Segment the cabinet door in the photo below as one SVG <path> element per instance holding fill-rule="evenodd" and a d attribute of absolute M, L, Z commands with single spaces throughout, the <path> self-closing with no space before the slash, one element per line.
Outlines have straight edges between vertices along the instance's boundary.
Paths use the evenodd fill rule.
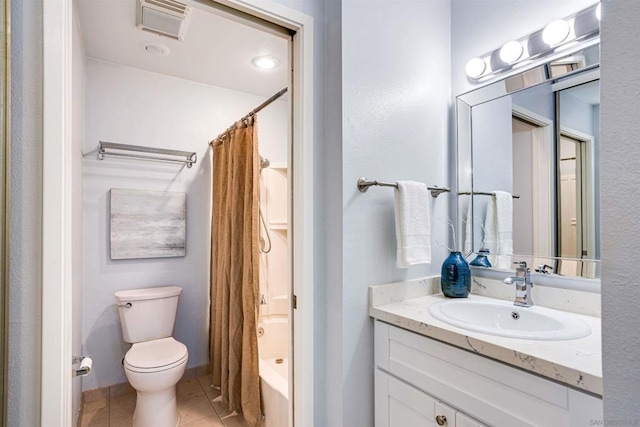
<path fill-rule="evenodd" d="M 434 409 L 436 401 L 430 396 L 412 387 L 381 370 L 376 369 L 375 374 L 375 427 L 428 427 L 436 425 Z"/>
<path fill-rule="evenodd" d="M 456 427 L 486 427 L 486 425 L 481 423 L 465 414 L 461 412 L 457 412 L 456 415 Z"/>
<path fill-rule="evenodd" d="M 425 393 L 388 374 L 382 370 L 376 369 L 375 376 L 375 397 L 376 401 L 375 416 L 375 427 L 487 427 L 485 425 Z"/>
<path fill-rule="evenodd" d="M 388 396 L 389 412 L 389 427 L 422 427 L 436 425 L 434 421 L 435 419 L 434 407 L 436 402 L 432 397 L 390 376 L 389 379 L 389 392 Z"/>

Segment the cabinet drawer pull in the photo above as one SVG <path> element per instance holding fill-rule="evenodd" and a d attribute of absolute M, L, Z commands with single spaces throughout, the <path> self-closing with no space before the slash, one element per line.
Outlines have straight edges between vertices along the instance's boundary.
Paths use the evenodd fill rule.
<path fill-rule="evenodd" d="M 436 415 L 436 421 L 439 426 L 443 426 L 447 423 L 447 419 L 446 416 L 442 415 L 438 415 L 437 417 Z"/>

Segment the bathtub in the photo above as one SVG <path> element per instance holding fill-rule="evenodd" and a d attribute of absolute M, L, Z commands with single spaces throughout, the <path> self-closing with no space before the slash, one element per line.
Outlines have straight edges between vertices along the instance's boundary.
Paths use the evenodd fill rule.
<path fill-rule="evenodd" d="M 286 318 L 263 318 L 258 325 L 258 341 L 260 385 L 265 419 L 262 427 L 288 427 L 288 414 L 289 408 L 288 397 L 289 393 L 288 376 L 288 322 Z"/>

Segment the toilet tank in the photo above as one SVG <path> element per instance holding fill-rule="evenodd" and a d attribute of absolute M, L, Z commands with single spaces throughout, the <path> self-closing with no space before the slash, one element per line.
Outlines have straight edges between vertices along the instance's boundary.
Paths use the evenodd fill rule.
<path fill-rule="evenodd" d="M 176 286 L 158 287 L 120 291 L 115 293 L 124 340 L 129 343 L 134 343 L 153 340 L 172 336 L 176 317 L 179 296 L 183 288 Z"/>

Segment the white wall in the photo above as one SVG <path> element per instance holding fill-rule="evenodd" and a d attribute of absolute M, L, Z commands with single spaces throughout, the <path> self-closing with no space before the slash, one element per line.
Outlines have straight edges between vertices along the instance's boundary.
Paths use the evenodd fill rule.
<path fill-rule="evenodd" d="M 640 27 L 636 24 L 640 13 L 640 2 L 633 0 L 603 0 L 601 91 L 601 185 L 602 257 L 603 261 L 602 286 L 604 403 L 604 420 L 621 420 L 620 425 L 638 423 L 640 411 L 640 404 L 636 396 L 640 395 L 640 334 L 637 316 L 640 297 L 640 287 L 636 286 L 637 264 L 634 260 L 640 251 L 637 220 L 640 209 L 640 199 L 636 196 L 640 191 L 640 176 L 637 172 L 640 147 L 637 143 L 640 127 L 637 116 L 638 108 L 638 88 L 640 84 L 640 74 L 631 71 L 640 66 L 640 50 L 631 42 L 640 38 Z"/>
<path fill-rule="evenodd" d="M 430 200 L 432 232 L 432 264 L 402 269 L 395 268 L 396 251 L 393 202 L 394 190 L 375 186 L 364 195 L 357 190 L 356 181 L 361 176 L 384 181 L 413 180 L 439 186 L 448 185 L 448 138 L 450 102 L 450 4 L 449 0 L 411 1 L 384 1 L 368 2 L 347 0 L 342 2 L 342 152 L 343 254 L 342 301 L 334 306 L 329 300 L 329 314 L 341 308 L 341 334 L 330 331 L 337 343 L 330 345 L 342 355 L 341 378 L 329 378 L 327 386 L 333 394 L 342 389 L 342 399 L 325 426 L 373 426 L 373 323 L 368 314 L 368 289 L 370 285 L 415 278 L 438 273 L 448 249 L 437 245 L 448 242 L 447 223 L 449 193 Z"/>
<path fill-rule="evenodd" d="M 43 73 L 42 50 L 42 2 L 11 2 L 11 127 L 10 204 L 9 281 L 8 368 L 7 421 L 9 426 L 40 426 L 41 330 L 42 260 L 41 255 L 42 235 L 41 231 L 42 209 L 42 80 Z"/>
<path fill-rule="evenodd" d="M 83 263 L 83 169 L 83 154 L 85 103 L 85 65 L 84 50 L 78 17 L 74 7 L 72 66 L 72 150 L 72 222 L 75 226 L 72 230 L 72 349 L 72 356 L 81 356 L 83 351 L 82 345 Z M 80 408 L 83 377 L 75 377 L 72 382 L 72 422 L 77 423 Z"/>
<path fill-rule="evenodd" d="M 183 286 L 174 336 L 189 348 L 189 367 L 207 364 L 208 360 L 211 162 L 207 143 L 236 120 L 261 103 L 264 98 L 160 75 L 114 64 L 89 59 L 87 63 L 87 85 L 84 176 L 84 352 L 94 358 L 94 370 L 83 382 L 83 389 L 92 389 L 127 381 L 120 361 L 130 346 L 123 341 L 113 293 L 118 290 L 167 285 Z M 132 260 L 111 260 L 109 253 L 109 188 L 121 188 L 187 192 L 187 248 L 186 257 Z M 192 169 L 172 164 L 120 159 L 109 157 L 102 161 L 96 160 L 95 151 L 99 140 L 198 152 L 198 161 Z M 280 101 L 259 113 L 260 151 L 265 157 L 278 159 L 282 142 L 287 140 L 287 103 Z"/>

